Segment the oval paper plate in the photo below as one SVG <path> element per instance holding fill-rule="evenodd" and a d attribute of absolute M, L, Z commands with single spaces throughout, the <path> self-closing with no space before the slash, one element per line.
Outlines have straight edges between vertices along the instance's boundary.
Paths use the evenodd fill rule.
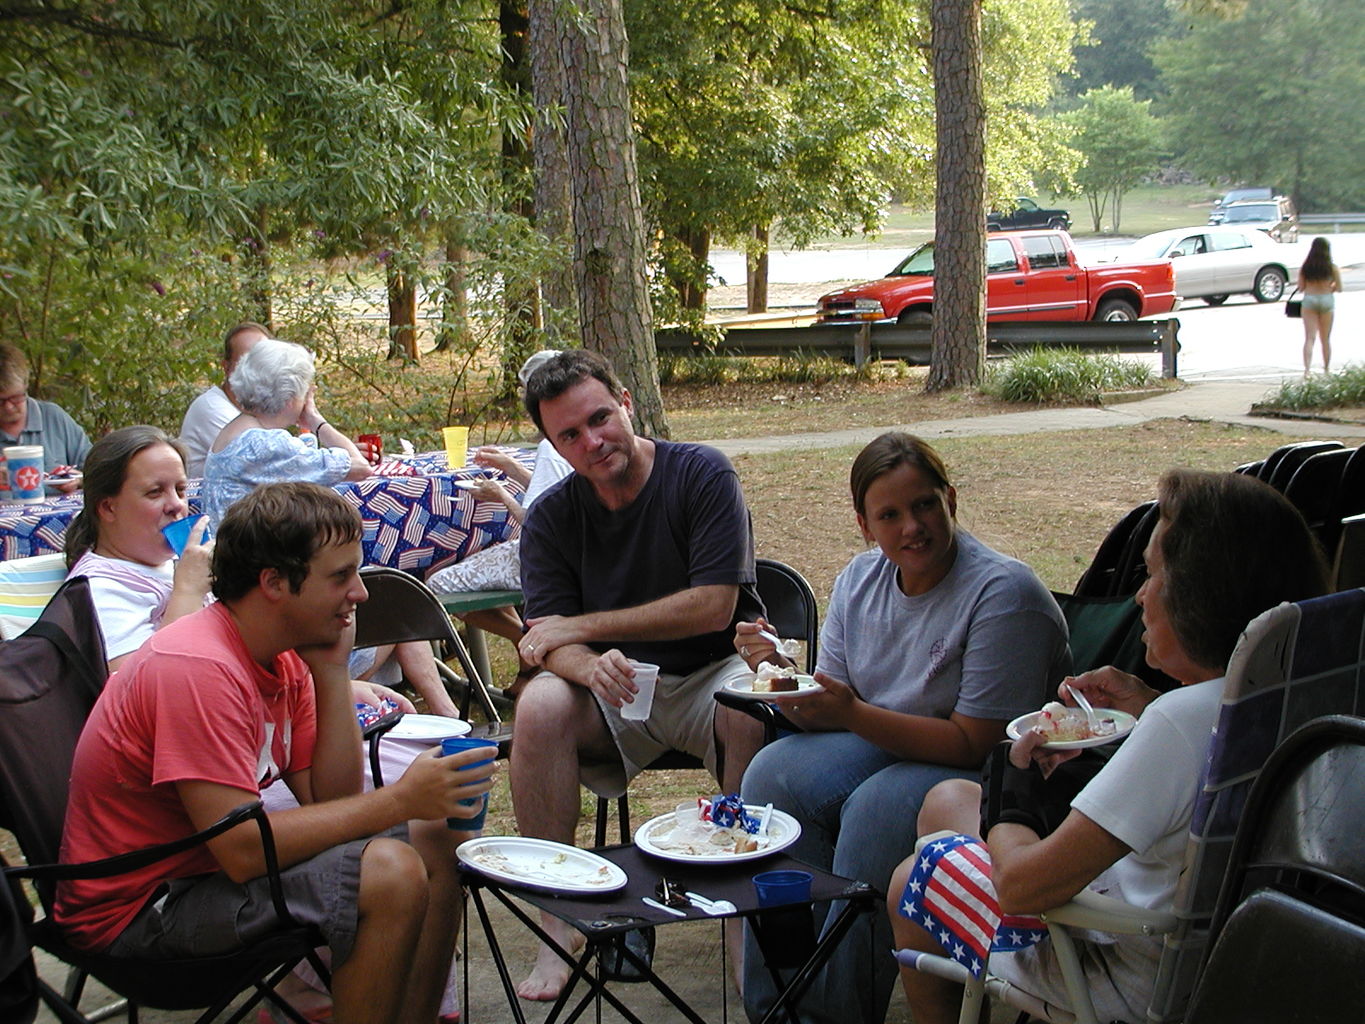
<path fill-rule="evenodd" d="M 779 697 L 796 697 L 824 690 L 810 675 L 799 674 L 795 677 L 798 685 L 795 690 L 772 692 L 755 692 L 752 688 L 752 679 L 733 680 L 722 688 L 725 692 L 742 699 L 761 701 L 770 701 Z"/>
<path fill-rule="evenodd" d="M 1097 717 L 1114 719 L 1116 728 L 1113 734 L 1076 740 L 1050 742 L 1041 745 L 1040 749 L 1051 750 L 1073 750 L 1108 744 L 1124 738 L 1133 729 L 1137 718 L 1125 712 L 1107 709 L 1096 709 Z M 1025 732 L 1032 728 L 1041 711 L 1023 715 L 1010 722 L 1006 729 L 1007 736 L 1012 740 L 1016 740 Z"/>
<path fill-rule="evenodd" d="M 437 742 L 446 738 L 463 736 L 469 733 L 472 727 L 467 721 L 429 714 L 406 714 L 399 723 L 384 736 L 388 738 Z"/>
<path fill-rule="evenodd" d="M 801 833 L 801 826 L 795 818 L 785 812 L 774 809 L 770 818 L 768 830 L 770 838 L 769 845 L 757 850 L 741 853 L 720 853 L 692 854 L 664 849 L 655 842 L 673 829 L 674 813 L 669 811 L 646 822 L 635 832 L 635 843 L 641 851 L 663 859 L 684 863 L 703 864 L 725 864 L 758 859 L 780 851 L 794 843 Z M 764 807 L 746 804 L 746 810 L 756 818 L 761 818 Z"/>
<path fill-rule="evenodd" d="M 628 877 L 620 867 L 589 851 L 547 840 L 507 836 L 492 836 L 473 839 L 460 844 L 455 854 L 461 863 L 485 876 L 524 888 L 555 892 L 581 894 L 609 893 L 624 888 Z"/>

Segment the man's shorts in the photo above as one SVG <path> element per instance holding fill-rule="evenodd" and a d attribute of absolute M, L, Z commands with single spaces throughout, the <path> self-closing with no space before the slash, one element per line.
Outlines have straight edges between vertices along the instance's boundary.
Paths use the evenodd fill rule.
<path fill-rule="evenodd" d="M 621 764 L 585 763 L 580 765 L 580 781 L 599 796 L 610 798 L 624 793 L 630 781 L 650 763 L 668 750 L 684 751 L 701 759 L 714 778 L 716 771 L 716 753 L 713 720 L 717 705 L 712 694 L 728 683 L 752 676 L 752 672 L 738 654 L 703 667 L 686 676 L 660 673 L 650 716 L 645 722 L 621 719 L 620 711 L 594 695 L 621 757 Z"/>
<path fill-rule="evenodd" d="M 239 885 L 220 872 L 162 882 L 147 904 L 107 950 L 111 955 L 150 959 L 196 958 L 227 953 L 265 938 L 281 928 L 265 875 Z M 285 903 L 298 924 L 317 926 L 331 950 L 333 968 L 343 965 L 355 942 L 361 855 L 373 836 L 341 844 L 280 872 Z M 405 824 L 381 835 L 407 840 Z"/>

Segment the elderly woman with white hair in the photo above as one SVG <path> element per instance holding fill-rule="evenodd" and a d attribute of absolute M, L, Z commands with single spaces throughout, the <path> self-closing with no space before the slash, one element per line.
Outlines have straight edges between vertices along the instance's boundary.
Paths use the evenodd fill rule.
<path fill-rule="evenodd" d="M 312 354 L 300 345 L 273 339 L 263 339 L 240 359 L 228 382 L 243 412 L 221 430 L 204 462 L 203 508 L 215 529 L 230 505 L 261 484 L 285 481 L 313 482 L 326 485 L 363 479 L 372 474 L 367 461 L 347 435 L 327 421 L 315 405 L 314 362 Z M 295 437 L 288 428 L 294 425 L 307 434 Z"/>
<path fill-rule="evenodd" d="M 205 458 L 201 505 L 215 530 L 229 507 L 261 484 L 290 481 L 328 485 L 367 478 L 373 473 L 357 445 L 316 410 L 313 355 L 300 345 L 273 339 L 263 339 L 241 357 L 230 376 L 230 387 L 243 411 L 222 429 Z M 398 671 L 421 692 L 431 713 L 457 718 L 458 711 L 436 672 L 428 644 L 409 643 L 354 652 L 350 670 L 359 679 L 385 683 L 396 682 Z M 297 437 L 288 430 L 293 425 L 307 433 Z M 388 659 L 396 651 L 396 665 Z"/>

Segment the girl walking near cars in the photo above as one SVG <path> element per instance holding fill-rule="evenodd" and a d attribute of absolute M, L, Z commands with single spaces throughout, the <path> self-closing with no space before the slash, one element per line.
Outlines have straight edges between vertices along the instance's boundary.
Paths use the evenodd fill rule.
<path fill-rule="evenodd" d="M 1330 338 L 1334 315 L 1335 293 L 1342 290 L 1340 272 L 1331 259 L 1329 243 L 1324 237 L 1313 239 L 1308 255 L 1299 271 L 1297 286 L 1302 293 L 1302 318 L 1305 336 L 1303 354 L 1305 378 L 1310 375 L 1315 337 L 1321 341 L 1324 372 L 1330 372 L 1331 347 Z"/>

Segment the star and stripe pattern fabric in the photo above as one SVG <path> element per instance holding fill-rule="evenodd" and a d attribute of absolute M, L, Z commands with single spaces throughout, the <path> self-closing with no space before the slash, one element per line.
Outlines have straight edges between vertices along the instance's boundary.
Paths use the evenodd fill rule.
<path fill-rule="evenodd" d="M 968 969 L 976 978 L 982 977 L 990 951 L 1013 952 L 1036 943 L 1048 935 L 1044 924 L 1036 917 L 1001 915 L 991 877 L 991 863 L 987 849 L 979 839 L 955 833 L 924 845 L 908 880 L 899 905 L 900 914 L 918 924 L 936 938 L 948 956 Z"/>

